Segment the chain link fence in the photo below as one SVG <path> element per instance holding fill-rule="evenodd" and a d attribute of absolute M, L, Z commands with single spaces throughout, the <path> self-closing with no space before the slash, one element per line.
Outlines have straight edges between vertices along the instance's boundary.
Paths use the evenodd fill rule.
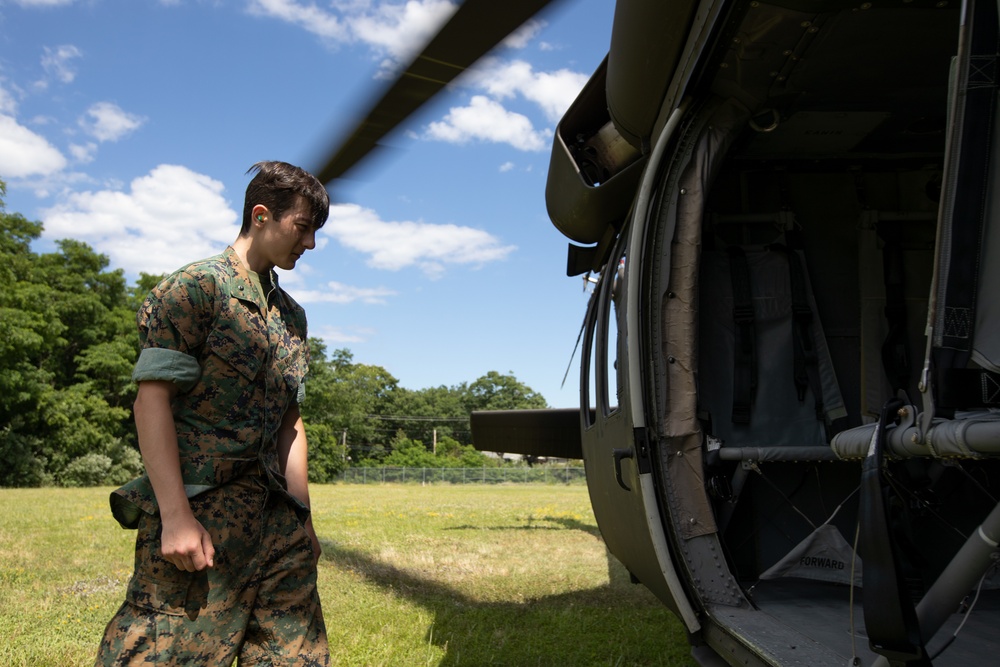
<path fill-rule="evenodd" d="M 586 484 L 585 468 L 581 467 L 536 466 L 519 468 L 493 467 L 471 468 L 425 468 L 403 467 L 359 467 L 345 469 L 338 478 L 339 482 L 362 484 L 400 483 L 427 484 L 490 484 L 513 483 L 566 484 Z"/>

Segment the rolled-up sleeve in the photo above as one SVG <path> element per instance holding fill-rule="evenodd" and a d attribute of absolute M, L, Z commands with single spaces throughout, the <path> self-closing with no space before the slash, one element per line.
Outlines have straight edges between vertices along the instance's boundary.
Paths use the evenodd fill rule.
<path fill-rule="evenodd" d="M 175 383 L 182 392 L 189 391 L 199 380 L 201 373 L 201 368 L 197 360 L 189 354 L 171 349 L 150 347 L 141 350 L 139 357 L 133 370 L 132 377 L 133 381 L 138 382 L 151 380 L 168 381 Z"/>
<path fill-rule="evenodd" d="M 190 391 L 199 381 L 202 371 L 197 354 L 204 341 L 212 315 L 211 299 L 199 281 L 199 274 L 182 269 L 163 280 L 147 297 L 137 313 L 137 324 L 142 348 L 132 374 L 133 381 L 171 381 L 183 392 Z"/>

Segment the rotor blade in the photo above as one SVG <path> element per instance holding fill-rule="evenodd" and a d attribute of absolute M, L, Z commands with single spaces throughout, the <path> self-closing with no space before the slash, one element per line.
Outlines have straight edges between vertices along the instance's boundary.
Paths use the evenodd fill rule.
<path fill-rule="evenodd" d="M 379 145 L 379 141 L 470 66 L 553 0 L 466 0 L 425 48 L 387 90 L 357 127 L 335 151 L 320 170 L 315 173 L 321 182 L 327 183 L 342 176 Z"/>
<path fill-rule="evenodd" d="M 585 315 L 575 344 L 565 373 L 560 386 L 561 390 L 564 386 L 571 368 L 575 354 L 578 348 L 587 324 L 587 319 Z"/>

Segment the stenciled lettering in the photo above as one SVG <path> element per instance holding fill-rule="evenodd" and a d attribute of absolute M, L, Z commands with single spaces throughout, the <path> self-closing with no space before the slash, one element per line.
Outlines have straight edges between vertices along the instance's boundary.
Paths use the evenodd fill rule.
<path fill-rule="evenodd" d="M 843 561 L 830 558 L 824 558 L 812 556 L 805 556 L 800 559 L 800 565 L 807 567 L 812 567 L 826 569 L 841 570 L 845 569 L 846 565 Z"/>

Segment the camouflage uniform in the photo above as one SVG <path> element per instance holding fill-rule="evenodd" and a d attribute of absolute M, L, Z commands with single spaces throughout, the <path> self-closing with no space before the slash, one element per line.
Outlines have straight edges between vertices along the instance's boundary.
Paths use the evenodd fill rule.
<path fill-rule="evenodd" d="M 303 524 L 309 510 L 288 492 L 277 462 L 276 434 L 290 402 L 304 397 L 306 323 L 303 310 L 278 286 L 274 272 L 266 299 L 259 278 L 243 266 L 231 247 L 221 255 L 189 265 L 159 283 L 136 314 L 143 348 L 132 376 L 136 380 L 171 380 L 180 390 L 172 405 L 185 488 L 195 515 L 211 535 L 216 552 L 214 567 L 190 574 L 160 557 L 160 524 L 155 498 L 147 476 L 133 481 L 111 494 L 112 514 L 126 528 L 138 528 L 134 574 L 128 586 L 125 602 L 107 627 L 97 660 L 97 665 L 158 664 L 191 665 L 229 665 L 238 655 L 241 664 L 328 665 L 326 635 L 318 596 L 311 540 Z"/>

